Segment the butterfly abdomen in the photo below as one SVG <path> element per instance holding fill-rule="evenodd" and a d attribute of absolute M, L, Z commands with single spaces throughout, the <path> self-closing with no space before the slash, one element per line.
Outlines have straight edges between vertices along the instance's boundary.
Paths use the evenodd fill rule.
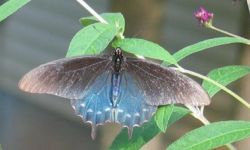
<path fill-rule="evenodd" d="M 121 86 L 121 75 L 118 73 L 113 73 L 111 77 L 111 81 L 110 96 L 110 101 L 112 104 L 113 108 L 116 108 L 119 102 L 121 91 L 120 86 L 121 88 L 120 84 Z"/>

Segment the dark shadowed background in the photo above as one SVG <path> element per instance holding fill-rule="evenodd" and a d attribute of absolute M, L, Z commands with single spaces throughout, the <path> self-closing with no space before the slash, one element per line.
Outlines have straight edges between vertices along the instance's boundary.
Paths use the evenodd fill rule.
<path fill-rule="evenodd" d="M 53 60 L 64 57 L 70 41 L 76 32 L 83 28 L 78 21 L 80 17 L 91 15 L 75 1 L 47 0 L 32 0 L 31 2 L 0 24 L 0 142 L 5 150 L 73 150 L 106 149 L 120 129 L 119 125 L 113 125 L 109 124 L 100 128 L 96 141 L 91 140 L 90 133 L 90 127 L 82 122 L 74 113 L 68 100 L 46 95 L 33 95 L 21 92 L 17 87 L 19 79 L 28 71 L 40 64 Z M 154 0 L 89 0 L 87 1 L 98 13 L 107 12 L 122 12 L 126 20 L 126 31 L 125 36 L 132 37 L 144 38 L 158 43 L 167 49 L 172 53 L 190 44 L 206 39 L 216 37 L 225 36 L 199 26 L 192 13 L 200 6 L 204 6 L 215 14 L 214 25 L 241 36 L 250 37 L 250 18 L 245 0 L 234 2 L 230 0 L 199 0 Z M 180 63 L 187 68 L 205 74 L 211 69 L 227 65 L 238 64 L 250 65 L 250 48 L 242 45 L 234 45 L 230 45 L 217 47 L 200 53 L 194 54 Z M 221 92 L 213 98 L 213 102 L 205 111 L 205 115 L 212 121 L 235 119 L 250 120 L 249 110 L 247 110 L 228 95 Z M 188 131 L 201 125 L 198 121 L 190 117 L 186 117 L 168 130 L 166 134 L 162 134 L 143 147 L 143 149 L 152 149 L 156 150 L 164 149 L 170 143 Z M 229 86 L 244 98 L 250 101 L 250 78 L 244 78 L 244 79 Z M 237 144 L 240 149 L 245 150 L 250 143 L 249 139 Z M 4 2 L 0 0 L 0 4 Z"/>

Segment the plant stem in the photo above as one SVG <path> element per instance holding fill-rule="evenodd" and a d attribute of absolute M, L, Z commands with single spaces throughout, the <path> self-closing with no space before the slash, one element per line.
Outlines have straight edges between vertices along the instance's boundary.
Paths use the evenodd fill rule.
<path fill-rule="evenodd" d="M 184 69 L 185 68 L 180 69 L 178 68 L 176 69 L 184 73 L 192 75 L 207 81 L 215 85 L 226 92 L 232 96 L 237 100 L 247 107 L 249 110 L 250 108 L 250 104 L 245 101 L 245 100 L 235 93 L 229 89 L 219 83 L 208 77 L 192 71 Z"/>
<path fill-rule="evenodd" d="M 108 22 L 104 19 L 93 9 L 83 0 L 75 0 L 82 5 L 87 11 L 95 17 L 102 23 L 108 24 Z"/>
<path fill-rule="evenodd" d="M 237 35 L 231 33 L 224 30 L 218 28 L 211 25 L 212 26 L 208 26 L 208 28 L 209 28 L 222 33 L 236 38 L 246 41 L 249 46 L 250 44 L 250 40 Z"/>

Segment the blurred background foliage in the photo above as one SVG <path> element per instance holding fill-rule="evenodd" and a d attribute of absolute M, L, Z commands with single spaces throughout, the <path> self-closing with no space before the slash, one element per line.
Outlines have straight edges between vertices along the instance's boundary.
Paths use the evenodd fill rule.
<path fill-rule="evenodd" d="M 77 31 L 83 28 L 78 21 L 81 17 L 90 15 L 75 1 L 43 0 L 33 0 L 24 7 L 4 21 L 0 23 L 0 135 L 0 142 L 5 150 L 51 150 L 106 149 L 110 144 L 120 129 L 119 125 L 108 124 L 99 128 L 97 139 L 92 141 L 90 135 L 90 127 L 82 122 L 79 117 L 75 116 L 68 100 L 46 95 L 33 95 L 24 93 L 17 89 L 17 85 L 19 80 L 23 74 L 40 64 L 53 60 L 64 57 L 66 53 L 71 39 Z M 190 44 L 206 39 L 216 37 L 225 36 L 199 26 L 192 13 L 200 6 L 203 6 L 215 14 L 214 25 L 236 34 L 250 38 L 250 19 L 246 1 L 243 0 L 234 2 L 230 0 L 213 1 L 199 0 L 201 1 L 191 0 L 125 0 L 86 0 L 98 13 L 107 12 L 122 12 L 126 20 L 126 29 L 125 36 L 143 38 L 158 43 L 167 49 L 172 53 Z M 221 46 L 199 53 L 193 55 L 181 62 L 184 67 L 205 74 L 211 69 L 227 65 L 238 64 L 250 65 L 250 48 L 242 45 L 235 45 Z M 205 114 L 210 121 L 242 119 L 246 120 L 250 120 L 250 113 L 241 105 L 232 99 L 230 96 L 221 92 L 215 96 L 211 105 L 205 109 Z M 143 149 L 164 149 L 170 143 L 188 131 L 201 125 L 198 121 L 190 117 L 186 117 L 167 130 L 167 134 L 161 134 L 156 138 L 143 147 Z M 244 98 L 250 101 L 250 78 L 246 77 L 229 87 L 239 94 Z M 250 143 L 250 139 L 237 143 L 238 149 L 247 149 Z M 0 0 L 0 5 L 4 2 Z"/>

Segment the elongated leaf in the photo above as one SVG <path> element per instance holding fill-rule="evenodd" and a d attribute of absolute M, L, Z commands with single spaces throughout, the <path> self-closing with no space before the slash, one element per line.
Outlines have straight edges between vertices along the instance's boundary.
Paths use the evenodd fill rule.
<path fill-rule="evenodd" d="M 104 13 L 100 14 L 101 17 L 105 19 L 108 23 L 112 24 L 117 27 L 117 29 L 121 31 L 123 33 L 125 29 L 125 20 L 122 14 L 120 13 Z M 80 23 L 85 26 L 87 26 L 94 23 L 98 22 L 98 21 L 95 17 L 91 16 L 89 17 L 84 17 L 80 19 Z"/>
<path fill-rule="evenodd" d="M 212 123 L 212 124 L 205 126 L 201 127 L 191 131 L 177 140 L 168 147 L 167 150 L 180 150 L 178 149 L 185 150 L 206 150 L 211 149 L 222 146 L 226 144 L 241 140 L 242 139 L 246 139 L 244 138 L 250 137 L 250 122 L 244 121 L 222 121 L 220 122 Z"/>
<path fill-rule="evenodd" d="M 1 5 L 0 8 L 0 22 L 15 12 L 20 8 L 29 2 L 31 0 L 8 0 L 8 1 Z"/>
<path fill-rule="evenodd" d="M 86 27 L 81 30 L 75 35 L 70 43 L 70 44 L 66 57 L 70 57 L 75 56 L 87 54 L 98 54 L 104 50 L 112 40 L 114 37 L 116 33 L 116 29 L 113 25 L 100 23 L 96 23 Z"/>
<path fill-rule="evenodd" d="M 165 132 L 167 127 L 166 124 L 168 124 L 169 121 L 172 115 L 174 109 L 174 105 L 173 104 L 168 106 L 158 108 L 157 113 L 154 118 L 155 118 L 155 121 L 159 129 L 163 132 Z"/>
<path fill-rule="evenodd" d="M 145 144 L 149 141 L 159 133 L 160 133 L 160 130 L 157 125 L 154 118 L 153 117 L 150 121 L 144 124 L 141 127 L 135 128 L 131 139 L 128 138 L 128 134 L 126 129 L 124 129 L 121 131 L 113 142 L 110 148 L 110 150 L 135 150 L 139 149 Z M 172 114 L 168 122 L 166 122 L 165 127 L 169 126 L 180 119 L 184 116 L 190 112 L 187 109 L 180 107 L 175 106 L 173 110 Z M 158 111 L 154 116 L 161 115 L 163 114 L 158 114 Z"/>
<path fill-rule="evenodd" d="M 176 61 L 172 55 L 166 50 L 159 45 L 157 44 L 146 40 L 133 38 L 126 38 L 122 40 L 117 40 L 111 44 L 115 47 L 119 47 L 125 51 L 131 53 L 139 55 L 150 58 L 162 60 L 167 62 L 171 64 L 176 64 Z"/>
<path fill-rule="evenodd" d="M 237 38 L 231 37 L 218 37 L 220 38 L 215 38 L 202 41 L 192 45 L 190 45 L 180 50 L 173 55 L 177 62 L 190 55 L 197 52 L 208 49 L 213 47 L 227 44 L 236 43 L 244 43 L 246 44 L 250 42 L 248 41 Z"/>
<path fill-rule="evenodd" d="M 224 67 L 212 70 L 207 76 L 221 84 L 225 86 L 236 80 L 241 78 L 246 75 L 250 73 L 250 67 L 246 66 L 228 66 Z M 215 95 L 216 93 L 220 91 L 220 88 L 214 85 L 209 82 L 204 80 L 202 84 L 203 88 L 206 89 L 206 90 L 211 97 Z"/>

